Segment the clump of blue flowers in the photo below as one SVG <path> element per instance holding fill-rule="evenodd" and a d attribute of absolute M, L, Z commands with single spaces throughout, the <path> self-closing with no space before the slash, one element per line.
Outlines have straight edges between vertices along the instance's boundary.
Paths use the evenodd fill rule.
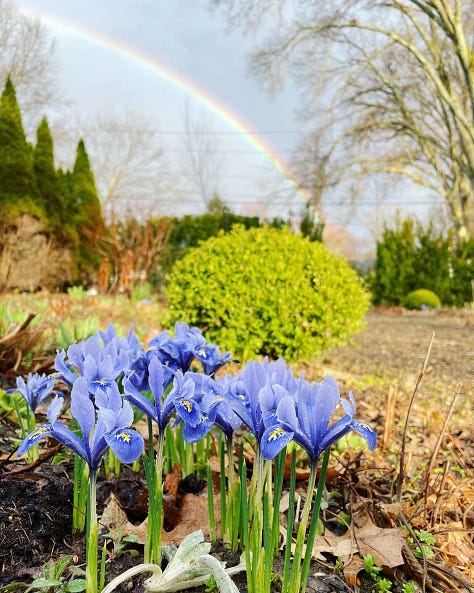
<path fill-rule="evenodd" d="M 279 519 L 278 506 L 284 477 L 277 470 L 289 444 L 294 443 L 307 452 L 310 466 L 308 493 L 299 525 L 293 559 L 291 564 L 291 524 L 286 549 L 283 591 L 295 593 L 305 589 L 330 446 L 351 430 L 358 432 L 373 451 L 376 443 L 375 431 L 355 418 L 356 407 L 353 395 L 342 399 L 335 379 L 329 375 L 320 383 L 310 383 L 301 375 L 297 378 L 284 360 L 249 361 L 236 375 L 217 373 L 227 362 L 232 361 L 232 355 L 207 342 L 200 330 L 178 322 L 173 333 L 164 330 L 143 347 L 132 330 L 123 339 L 112 326 L 57 354 L 53 376 L 30 375 L 26 382 L 18 378 L 17 389 L 34 413 L 38 404 L 50 396 L 52 400 L 47 410 L 47 422 L 31 430 L 19 447 L 18 454 L 22 455 L 46 437 L 55 438 L 85 463 L 89 484 L 86 592 L 94 593 L 98 590 L 97 559 L 98 524 L 95 507 L 97 473 L 107 452 L 111 451 L 120 462 L 130 464 L 142 458 L 148 484 L 149 504 L 145 561 L 157 566 L 161 564 L 161 553 L 164 442 L 167 429 L 179 426 L 183 440 L 193 446 L 211 432 L 222 435 L 227 462 L 221 461 L 221 490 L 227 489 L 227 495 L 221 494 L 222 536 L 234 546 L 237 538 L 246 555 L 249 593 L 264 593 L 270 589 L 273 554 L 279 547 Z M 256 455 L 248 495 L 243 458 L 239 459 L 239 472 L 235 473 L 234 450 L 237 434 L 243 426 L 255 441 Z M 136 414 L 145 415 L 148 425 L 148 444 L 133 427 Z M 65 401 L 70 401 L 71 427 L 59 419 L 66 406 Z M 70 398 L 54 390 L 57 378 L 69 387 Z M 318 465 L 322 456 L 323 461 L 320 479 L 316 489 Z"/>

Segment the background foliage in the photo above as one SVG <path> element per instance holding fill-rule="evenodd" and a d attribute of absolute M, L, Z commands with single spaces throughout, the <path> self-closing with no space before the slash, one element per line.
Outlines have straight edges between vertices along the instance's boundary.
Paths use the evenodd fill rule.
<path fill-rule="evenodd" d="M 443 304 L 461 307 L 472 300 L 472 287 L 471 283 L 474 278 L 474 240 L 458 240 L 453 233 L 444 234 L 435 230 L 432 224 L 424 227 L 410 218 L 404 220 L 398 219 L 393 228 L 385 226 L 381 239 L 377 243 L 377 254 L 374 271 L 369 280 L 375 304 L 401 305 L 408 293 L 421 288 L 429 289 L 437 295 Z"/>

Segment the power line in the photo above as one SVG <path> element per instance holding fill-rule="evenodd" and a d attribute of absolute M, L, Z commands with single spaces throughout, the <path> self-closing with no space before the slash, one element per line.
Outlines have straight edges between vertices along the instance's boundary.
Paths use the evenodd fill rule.
<path fill-rule="evenodd" d="M 184 130 L 163 130 L 159 129 L 153 130 L 148 130 L 140 128 L 133 128 L 121 127 L 111 131 L 110 133 L 156 135 L 168 135 L 186 136 L 190 134 Z M 301 130 L 258 130 L 252 129 L 248 131 L 254 136 L 269 135 L 294 135 L 301 134 Z M 245 136 L 245 133 L 237 131 L 192 131 L 191 136 L 197 136 L 201 135 L 206 136 Z M 82 132 L 99 133 L 103 131 L 110 131 L 105 128 L 91 128 L 85 127 L 77 128 L 73 127 L 65 129 L 61 129 L 51 126 L 55 131 L 68 132 Z"/>

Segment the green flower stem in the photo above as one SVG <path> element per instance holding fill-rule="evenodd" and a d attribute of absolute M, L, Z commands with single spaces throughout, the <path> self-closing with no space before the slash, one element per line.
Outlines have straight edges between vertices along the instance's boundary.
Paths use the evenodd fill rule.
<path fill-rule="evenodd" d="M 164 431 L 159 431 L 156 455 L 154 455 L 153 444 L 153 434 L 151 421 L 149 421 L 149 449 L 147 458 L 145 460 L 145 469 L 148 487 L 149 499 L 147 534 L 144 557 L 146 563 L 152 563 L 160 566 L 162 557 L 161 544 L 163 520 L 162 514 L 163 494 L 163 470 L 164 458 L 163 454 L 164 446 Z"/>
<path fill-rule="evenodd" d="M 265 460 L 258 449 L 255 459 L 253 471 L 250 485 L 248 509 L 249 509 L 249 544 L 246 550 L 247 574 L 248 593 L 267 593 L 264 587 L 265 565 L 265 550 L 263 546 L 264 513 L 263 512 L 263 495 L 265 483 Z"/>
<path fill-rule="evenodd" d="M 273 514 L 271 530 L 272 534 L 272 544 L 273 554 L 278 553 L 280 545 L 280 504 L 283 486 L 285 462 L 287 450 L 285 446 L 285 449 L 279 453 L 275 460 L 274 465 L 273 496 L 274 494 L 273 507 Z"/>
<path fill-rule="evenodd" d="M 313 546 L 317 528 L 321 503 L 324 490 L 330 453 L 330 447 L 324 453 L 322 465 L 318 483 L 317 489 L 309 531 L 306 544 L 306 549 L 301 576 L 301 591 L 304 593 L 309 572 Z M 316 472 L 317 466 L 315 469 L 315 474 Z"/>
<path fill-rule="evenodd" d="M 86 556 L 86 573 L 85 577 L 86 583 L 86 593 L 98 593 L 98 560 L 97 556 L 98 550 L 98 535 L 99 527 L 97 519 L 96 502 L 96 472 L 90 472 L 89 479 L 89 491 L 87 531 Z"/>
<path fill-rule="evenodd" d="M 241 507 L 239 497 L 239 489 L 234 468 L 233 451 L 234 444 L 232 435 L 226 435 L 225 440 L 225 453 L 224 450 L 224 444 L 222 440 L 219 449 L 220 453 L 221 469 L 221 512 L 222 528 L 221 530 L 224 541 L 230 543 L 232 551 L 236 551 L 238 547 L 238 542 L 240 515 Z M 225 470 L 225 457 L 227 454 L 227 473 Z M 227 475 L 227 489 L 225 479 Z"/>
<path fill-rule="evenodd" d="M 222 440 L 220 440 L 219 445 L 220 475 L 220 503 L 221 525 L 221 535 L 224 542 L 230 541 L 229 530 L 229 523 L 231 523 L 232 508 L 229 508 L 231 503 L 229 495 L 230 494 L 228 486 L 226 488 L 225 461 L 225 457 L 224 444 Z"/>
<path fill-rule="evenodd" d="M 289 502 L 287 525 L 287 533 L 285 550 L 284 567 L 282 583 L 282 589 L 283 593 L 287 593 L 289 589 L 290 566 L 291 560 L 291 549 L 295 512 L 294 503 L 296 487 L 296 451 L 294 448 L 292 452 L 290 471 Z"/>
<path fill-rule="evenodd" d="M 306 500 L 302 511 L 298 528 L 297 536 L 289 586 L 285 593 L 297 593 L 300 589 L 301 576 L 300 569 L 304 543 L 305 543 L 306 531 L 312 504 L 313 493 L 315 486 L 317 471 L 317 460 L 314 460 L 311 465 L 310 474 L 308 483 Z"/>
<path fill-rule="evenodd" d="M 214 495 L 212 479 L 212 473 L 210 465 L 208 463 L 207 470 L 207 481 L 208 503 L 208 510 L 210 533 L 210 539 L 213 545 L 216 541 L 216 527 L 214 507 L 214 502 L 213 495 Z"/>
<path fill-rule="evenodd" d="M 310 469 L 310 474 L 307 491 L 307 495 L 301 516 L 301 520 L 298 529 L 296 544 L 289 586 L 284 593 L 295 593 L 299 592 L 304 593 L 309 572 L 312 550 L 318 522 L 320 506 L 324 489 L 330 449 L 327 449 L 324 454 L 322 469 L 318 483 L 315 501 L 313 506 L 312 499 L 317 477 L 318 459 L 312 461 Z M 306 539 L 306 532 L 309 516 L 312 509 L 312 515 L 308 536 Z M 306 540 L 306 550 L 303 563 L 303 567 L 301 569 L 303 548 Z"/>
<path fill-rule="evenodd" d="M 76 532 L 83 533 L 86 526 L 87 504 L 87 496 L 88 490 L 87 485 L 89 481 L 89 472 L 87 464 L 82 458 L 75 454 L 74 459 L 73 482 L 73 512 L 72 527 L 73 533 Z"/>
<path fill-rule="evenodd" d="M 33 432 L 36 427 L 36 420 L 35 415 L 28 405 L 26 407 L 26 414 L 27 434 Z M 39 458 L 39 448 L 37 444 L 35 444 L 28 450 L 27 454 L 27 458 L 30 463 L 37 461 Z"/>

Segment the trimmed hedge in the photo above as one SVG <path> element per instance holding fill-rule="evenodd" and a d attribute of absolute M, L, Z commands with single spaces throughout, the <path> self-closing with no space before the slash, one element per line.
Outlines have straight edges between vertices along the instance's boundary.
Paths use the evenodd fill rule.
<path fill-rule="evenodd" d="M 369 306 L 370 297 L 355 272 L 345 260 L 331 253 L 321 243 L 313 242 L 288 230 L 265 227 L 247 230 L 237 225 L 230 233 L 209 239 L 177 261 L 167 279 L 166 291 L 169 309 L 167 322 L 170 326 L 180 319 L 201 328 L 208 339 L 244 358 L 260 354 L 276 358 L 281 356 L 290 361 L 307 359 L 343 342 L 363 326 L 362 320 Z"/>
<path fill-rule="evenodd" d="M 405 298 L 403 302 L 403 307 L 410 309 L 421 309 L 425 307 L 436 308 L 441 308 L 441 302 L 439 298 L 433 291 L 426 289 L 416 289 L 418 290 L 411 291 Z"/>

